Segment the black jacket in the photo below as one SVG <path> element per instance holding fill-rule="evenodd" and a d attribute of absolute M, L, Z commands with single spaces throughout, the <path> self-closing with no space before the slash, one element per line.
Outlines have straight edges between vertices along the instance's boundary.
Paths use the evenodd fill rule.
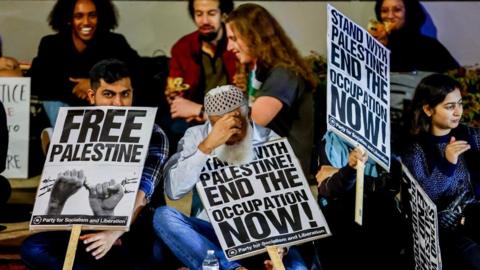
<path fill-rule="evenodd" d="M 139 64 L 140 58 L 136 51 L 132 49 L 126 40 L 122 35 L 109 32 L 104 33 L 97 33 L 95 38 L 88 43 L 86 49 L 81 53 L 77 51 L 73 43 L 71 33 L 60 33 L 43 37 L 40 43 L 37 56 L 33 59 L 32 66 L 28 73 L 32 79 L 32 94 L 38 96 L 40 100 L 51 100 L 62 101 L 72 105 L 86 105 L 86 103 L 75 96 L 72 91 L 75 84 L 69 81 L 69 77 L 78 78 L 89 78 L 88 74 L 93 65 L 104 59 L 115 58 L 126 62 L 131 72 L 136 71 Z"/>

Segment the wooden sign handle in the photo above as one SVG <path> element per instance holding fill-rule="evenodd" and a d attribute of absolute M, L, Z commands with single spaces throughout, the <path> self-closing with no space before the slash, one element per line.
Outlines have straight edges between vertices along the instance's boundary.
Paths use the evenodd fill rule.
<path fill-rule="evenodd" d="M 73 224 L 71 233 L 65 258 L 62 270 L 71 270 L 73 267 L 76 251 L 79 238 L 81 231 L 81 225 L 74 225 Z"/>
<path fill-rule="evenodd" d="M 356 172 L 356 184 L 355 205 L 355 222 L 361 226 L 363 221 L 363 206 L 364 184 L 364 169 L 365 165 L 363 162 L 357 161 Z"/>
<path fill-rule="evenodd" d="M 273 266 L 275 270 L 285 270 L 285 268 L 283 264 L 282 259 L 279 255 L 278 249 L 280 249 L 276 246 L 266 246 L 267 251 L 272 262 Z"/>

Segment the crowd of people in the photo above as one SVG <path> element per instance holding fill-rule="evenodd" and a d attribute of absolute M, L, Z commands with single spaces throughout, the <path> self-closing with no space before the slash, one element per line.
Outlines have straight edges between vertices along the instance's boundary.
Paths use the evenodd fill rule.
<path fill-rule="evenodd" d="M 177 269 L 181 268 L 200 269 L 207 250 L 213 250 L 221 269 L 272 269 L 272 263 L 263 255 L 230 262 L 224 254 L 195 188 L 207 159 L 213 155 L 230 164 L 244 164 L 255 160 L 253 145 L 285 137 L 291 145 L 307 178 L 318 183 L 318 203 L 332 232 L 332 236 L 315 242 L 313 250 L 305 244 L 281 251 L 285 269 L 410 269 L 413 263 L 410 252 L 408 219 L 403 210 L 405 202 L 399 201 L 403 163 L 437 206 L 439 225 L 441 254 L 445 269 L 480 269 L 480 235 L 477 230 L 480 213 L 477 161 L 480 148 L 480 130 L 461 124 L 462 104 L 461 87 L 456 81 L 441 73 L 460 66 L 440 42 L 422 34 L 420 29 L 426 18 L 425 12 L 418 0 L 376 0 L 375 14 L 382 27 L 371 33 L 391 51 L 391 71 L 425 71 L 438 72 L 424 78 L 416 89 L 412 102 L 412 119 L 404 119 L 409 131 L 408 139 L 402 140 L 401 152 L 392 154 L 390 172 L 378 165 L 362 150 L 351 145 L 330 130 L 315 140 L 314 130 L 325 130 L 325 122 L 315 123 L 315 110 L 323 110 L 325 101 L 314 101 L 315 91 L 322 91 L 309 65 L 296 48 L 294 43 L 271 13 L 260 5 L 247 3 L 235 7 L 232 0 L 188 0 L 188 11 L 197 29 L 179 39 L 172 47 L 166 84 L 157 86 L 169 107 L 166 115 L 160 116 L 171 120 L 168 125 L 154 126 L 140 185 L 135 202 L 132 225 L 129 232 L 107 230 L 86 232 L 81 235 L 74 269 Z M 58 33 L 43 37 L 31 66 L 26 75 L 31 77 L 33 95 L 38 96 L 53 128 L 59 107 L 84 105 L 101 106 L 122 106 L 143 105 L 135 96 L 147 93 L 141 58 L 121 34 L 111 32 L 117 27 L 118 15 L 112 0 L 57 0 L 48 18 L 49 26 Z M 21 248 L 22 260 L 29 269 L 61 269 L 69 236 L 67 232 L 39 232 L 27 238 Z M 354 222 L 356 167 L 360 162 L 365 164 L 364 220 L 363 227 Z M 193 191 L 190 216 L 166 205 L 164 194 L 174 201 Z M 0 75 L 10 76 L 19 70 L 18 61 L 0 54 Z M 65 180 L 59 188 L 63 196 L 73 189 Z M 63 203 L 69 197 L 52 198 L 54 206 Z"/>

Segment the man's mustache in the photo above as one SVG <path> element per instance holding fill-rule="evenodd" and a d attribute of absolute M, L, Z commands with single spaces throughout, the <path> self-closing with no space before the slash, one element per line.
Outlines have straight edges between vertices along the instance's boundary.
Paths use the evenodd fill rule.
<path fill-rule="evenodd" d="M 201 25 L 200 28 L 202 30 L 212 30 L 215 28 L 211 25 L 207 24 L 205 25 Z"/>

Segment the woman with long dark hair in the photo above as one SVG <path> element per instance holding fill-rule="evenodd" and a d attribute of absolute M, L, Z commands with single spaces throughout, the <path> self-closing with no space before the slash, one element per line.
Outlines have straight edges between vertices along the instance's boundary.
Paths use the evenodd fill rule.
<path fill-rule="evenodd" d="M 479 206 L 477 198 L 478 194 L 475 190 L 479 175 L 478 165 L 480 148 L 480 130 L 459 123 L 463 114 L 462 99 L 459 83 L 446 75 L 434 74 L 423 79 L 416 89 L 412 103 L 413 115 L 411 131 L 412 141 L 403 157 L 404 163 L 437 207 L 440 229 L 440 245 L 446 268 L 456 266 L 452 269 L 480 269 L 480 251 L 478 227 L 478 220 L 480 216 Z"/>

